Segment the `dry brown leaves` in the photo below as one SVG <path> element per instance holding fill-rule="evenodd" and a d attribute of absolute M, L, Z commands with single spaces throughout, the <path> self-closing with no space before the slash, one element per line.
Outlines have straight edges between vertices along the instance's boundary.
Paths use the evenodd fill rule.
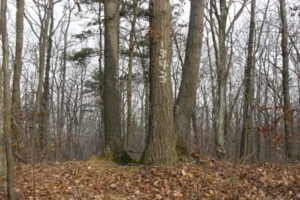
<path fill-rule="evenodd" d="M 68 162 L 57 164 L 49 164 L 34 168 L 29 165 L 20 165 L 17 169 L 17 191 L 20 199 L 46 199 L 61 200 L 65 199 L 84 200 L 98 200 L 103 199 L 112 200 L 131 199 L 151 200 L 184 199 L 188 200 L 193 199 L 249 199 L 253 200 L 270 199 L 300 199 L 300 164 L 289 165 L 269 164 L 268 163 L 250 166 L 248 165 L 234 165 L 230 163 L 219 162 L 209 158 L 200 158 L 199 155 L 195 161 L 181 161 L 174 166 L 119 166 L 109 161 L 92 159 L 84 162 Z M 4 185 L 0 191 L 0 200 L 4 192 Z"/>

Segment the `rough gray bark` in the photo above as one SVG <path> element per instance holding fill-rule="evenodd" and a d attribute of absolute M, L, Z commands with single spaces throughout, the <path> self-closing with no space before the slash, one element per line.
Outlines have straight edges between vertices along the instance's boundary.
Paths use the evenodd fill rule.
<path fill-rule="evenodd" d="M 245 89 L 244 94 L 243 117 L 243 124 L 241 136 L 241 140 L 240 157 L 243 161 L 249 161 L 251 157 L 250 144 L 251 142 L 249 133 L 250 134 L 252 127 L 252 112 L 251 108 L 253 101 L 254 97 L 253 88 L 253 76 L 252 74 L 255 67 L 254 65 L 255 63 L 254 47 L 255 25 L 255 14 L 256 0 L 251 0 L 251 6 L 250 23 L 250 27 L 248 43 L 248 51 L 246 67 L 244 73 Z"/>
<path fill-rule="evenodd" d="M 193 113 L 196 103 L 195 99 L 196 99 L 197 88 L 199 72 L 202 45 L 203 29 L 203 24 L 205 1 L 203 0 L 191 0 L 191 7 L 189 27 L 186 48 L 185 58 L 181 83 L 177 100 L 176 101 L 174 119 L 175 117 L 175 127 L 177 132 L 178 140 L 178 146 L 182 153 L 189 154 L 194 150 L 193 139 L 191 132 L 191 121 Z"/>
<path fill-rule="evenodd" d="M 174 125 L 173 110 L 173 105 L 171 83 L 170 65 L 171 63 L 170 35 L 171 31 L 171 8 L 169 0 L 151 0 L 149 5 L 150 11 L 150 28 L 149 32 L 150 42 L 150 105 L 149 126 L 149 130 L 146 147 L 142 161 L 146 164 L 171 164 L 177 162 L 176 147 L 176 141 Z"/>
<path fill-rule="evenodd" d="M 18 152 L 21 144 L 21 109 L 20 88 L 20 83 L 22 67 L 22 63 L 23 41 L 24 19 L 24 0 L 18 0 L 17 3 L 16 24 L 16 42 L 14 70 L 13 78 L 12 103 L 12 129 L 14 141 L 17 145 L 15 150 Z"/>
<path fill-rule="evenodd" d="M 3 115 L 4 117 L 3 130 L 5 137 L 7 172 L 7 196 L 8 200 L 16 200 L 15 187 L 15 181 L 14 162 L 12 145 L 11 126 L 11 108 L 10 83 L 9 60 L 9 49 L 8 42 L 6 14 L 7 6 L 7 0 L 1 0 L 1 22 L 2 44 L 2 50 L 3 54 L 2 59 L 3 84 L 4 91 L 4 110 Z"/>
<path fill-rule="evenodd" d="M 294 146 L 293 130 L 292 125 L 293 119 L 290 100 L 289 85 L 289 78 L 290 80 L 289 71 L 289 62 L 288 41 L 288 25 L 287 21 L 286 2 L 285 0 L 279 0 L 280 6 L 281 27 L 282 37 L 281 44 L 282 52 L 282 56 L 283 60 L 282 67 L 282 85 L 283 91 L 284 111 L 284 121 L 285 129 L 286 149 L 287 157 L 290 159 L 297 159 L 297 157 Z"/>
<path fill-rule="evenodd" d="M 121 131 L 121 99 L 119 87 L 119 22 L 119 10 L 120 4 L 119 0 L 104 0 L 105 20 L 105 58 L 104 81 L 104 115 L 105 137 L 105 141 L 106 151 L 109 151 L 117 155 L 123 151 L 123 145 Z"/>

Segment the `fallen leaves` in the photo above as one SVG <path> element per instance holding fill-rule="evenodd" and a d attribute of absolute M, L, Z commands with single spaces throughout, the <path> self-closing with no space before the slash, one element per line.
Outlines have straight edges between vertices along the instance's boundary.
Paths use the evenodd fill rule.
<path fill-rule="evenodd" d="M 17 169 L 17 180 L 16 185 L 19 199 L 29 199 L 50 200 L 65 199 L 69 200 L 73 199 L 90 200 L 134 199 L 149 200 L 155 199 L 159 200 L 194 199 L 258 199 L 293 199 L 300 200 L 300 164 L 288 165 L 281 165 L 273 163 L 268 163 L 250 166 L 248 165 L 234 165 L 230 163 L 220 162 L 210 158 L 197 157 L 192 161 L 181 161 L 177 164 L 173 166 L 120 166 L 112 162 L 93 160 L 81 162 L 50 163 L 39 167 L 33 168 L 29 165 L 20 165 Z M 4 189 L 4 184 L 0 190 L 0 199 L 3 199 Z"/>

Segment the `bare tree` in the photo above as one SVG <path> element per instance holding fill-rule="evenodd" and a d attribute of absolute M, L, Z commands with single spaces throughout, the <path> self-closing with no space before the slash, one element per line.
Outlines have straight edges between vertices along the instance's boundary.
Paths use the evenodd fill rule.
<path fill-rule="evenodd" d="M 181 83 L 178 96 L 175 107 L 175 126 L 178 133 L 178 144 L 181 150 L 185 153 L 190 153 L 194 150 L 193 145 L 194 142 L 191 135 L 191 121 L 193 113 L 195 108 L 196 102 L 196 97 L 199 73 L 201 52 L 202 47 L 203 25 L 204 12 L 205 2 L 204 0 L 192 0 L 191 3 L 190 19 L 189 26 L 188 36 L 187 40 L 185 58 Z"/>
<path fill-rule="evenodd" d="M 246 161 L 250 159 L 251 157 L 251 147 L 250 149 L 251 144 L 250 131 L 252 128 L 252 105 L 254 97 L 253 86 L 253 76 L 252 74 L 255 67 L 254 65 L 255 63 L 254 47 L 255 25 L 255 14 L 256 0 L 251 0 L 251 6 L 250 23 L 250 27 L 248 43 L 248 53 L 246 67 L 244 72 L 244 76 L 245 88 L 244 94 L 243 117 L 243 125 L 242 130 L 241 139 L 240 158 Z"/>
<path fill-rule="evenodd" d="M 9 200 L 16 200 L 15 187 L 15 183 L 14 160 L 12 147 L 11 128 L 11 104 L 10 83 L 9 60 L 9 48 L 8 44 L 7 23 L 6 13 L 7 7 L 7 0 L 1 0 L 1 22 L 2 44 L 2 50 L 3 54 L 2 59 L 3 84 L 4 91 L 4 110 L 3 114 L 4 116 L 3 131 L 5 135 L 6 150 L 7 176 L 7 196 Z"/>
<path fill-rule="evenodd" d="M 127 145 L 126 145 L 129 149 L 130 151 L 130 146 L 132 138 L 133 138 L 132 131 L 132 75 L 133 61 L 134 55 L 135 39 L 134 35 L 135 33 L 135 29 L 137 17 L 138 5 L 138 0 L 133 0 L 133 14 L 131 22 L 131 28 L 129 42 L 129 55 L 128 72 L 127 91 Z"/>
<path fill-rule="evenodd" d="M 282 84 L 283 92 L 284 110 L 283 108 L 284 114 L 284 120 L 286 144 L 286 152 L 289 159 L 296 159 L 297 156 L 295 150 L 297 149 L 292 146 L 294 142 L 292 125 L 293 119 L 290 100 L 289 81 L 290 77 L 289 72 L 289 66 L 288 33 L 288 28 L 287 19 L 286 4 L 285 0 L 281 0 L 279 1 L 280 5 L 280 10 L 281 26 L 282 38 L 281 43 L 283 63 L 282 64 Z"/>
<path fill-rule="evenodd" d="M 18 145 L 16 150 L 18 151 L 18 148 L 21 143 L 20 128 L 21 130 L 21 109 L 20 88 L 20 83 L 22 67 L 22 63 L 23 41 L 24 19 L 24 0 L 18 0 L 17 3 L 16 25 L 16 42 L 14 70 L 13 78 L 12 103 L 12 128 L 14 139 L 17 144 Z"/>
<path fill-rule="evenodd" d="M 44 8 L 45 9 L 44 13 L 45 12 L 44 16 L 41 20 L 41 28 L 39 38 L 39 76 L 35 102 L 34 107 L 32 119 L 32 124 L 35 129 L 37 128 L 39 116 L 41 108 L 42 97 L 43 91 L 43 86 L 45 70 L 45 61 L 47 48 L 48 38 L 48 33 L 51 16 L 51 12 L 53 12 L 54 1 L 53 0 L 49 0 Z M 34 141 L 34 136 L 30 139 L 32 140 L 32 145 L 34 151 L 35 142 Z"/>

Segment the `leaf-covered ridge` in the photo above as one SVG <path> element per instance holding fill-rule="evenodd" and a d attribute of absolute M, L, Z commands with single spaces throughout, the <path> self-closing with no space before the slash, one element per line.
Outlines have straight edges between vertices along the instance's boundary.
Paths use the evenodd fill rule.
<path fill-rule="evenodd" d="M 237 199 L 300 199 L 300 164 L 286 165 L 274 164 L 267 163 L 256 165 L 237 165 L 229 163 L 220 162 L 210 158 L 202 158 L 198 156 L 192 161 L 182 160 L 177 164 L 173 166 L 120 166 L 110 161 L 93 159 L 82 162 L 49 163 L 42 166 L 34 167 L 27 165 L 19 165 L 17 168 L 17 191 L 20 199 L 39 199 L 147 199 Z M 3 184 L 1 195 L 5 193 Z"/>

